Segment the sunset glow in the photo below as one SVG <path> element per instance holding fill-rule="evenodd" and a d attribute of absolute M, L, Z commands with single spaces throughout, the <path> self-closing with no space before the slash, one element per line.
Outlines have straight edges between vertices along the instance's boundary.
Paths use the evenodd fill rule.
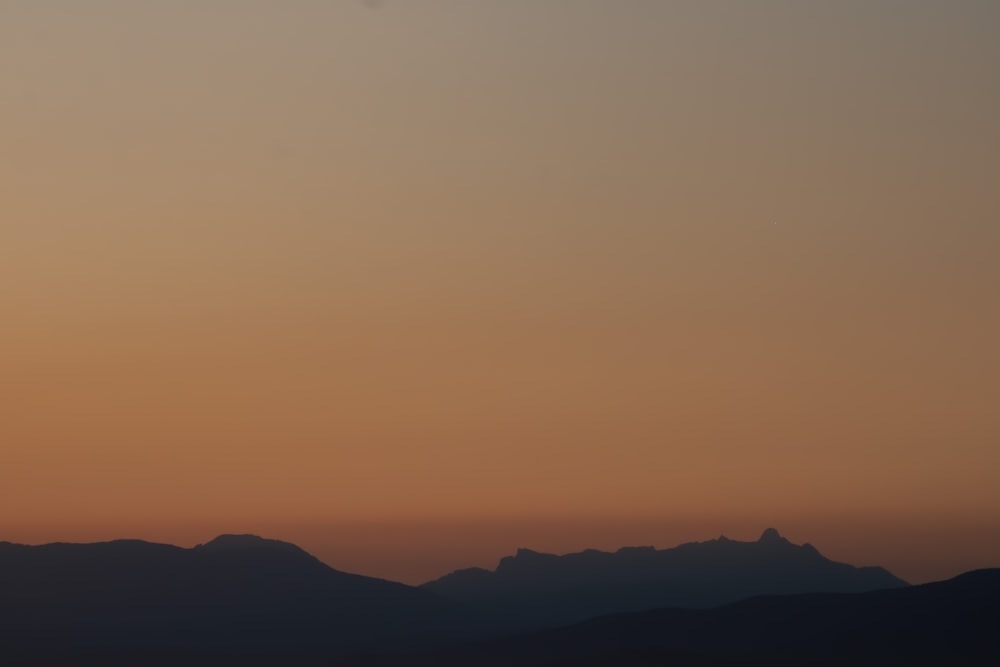
<path fill-rule="evenodd" d="M 417 583 L 465 565 L 491 565 L 520 546 L 559 551 L 757 535 L 771 525 L 835 558 L 886 566 L 916 582 L 1000 562 L 1000 39 L 1000 2 L 478 0 L 129 2 L 50 0 L 0 3 L 0 539 L 33 543 L 134 537 L 195 545 L 223 532 L 253 532 L 297 542 L 337 568 Z"/>

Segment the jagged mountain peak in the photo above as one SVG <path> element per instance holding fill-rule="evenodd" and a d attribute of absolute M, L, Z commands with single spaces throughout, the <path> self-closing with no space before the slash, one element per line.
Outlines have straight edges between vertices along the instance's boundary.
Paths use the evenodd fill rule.
<path fill-rule="evenodd" d="M 758 539 L 758 543 L 767 544 L 790 544 L 790 542 L 782 536 L 777 529 L 772 527 L 764 530 Z"/>

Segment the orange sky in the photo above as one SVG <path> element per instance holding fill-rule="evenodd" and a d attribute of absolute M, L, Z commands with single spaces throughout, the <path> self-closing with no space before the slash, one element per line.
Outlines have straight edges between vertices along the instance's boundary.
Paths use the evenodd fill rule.
<path fill-rule="evenodd" d="M 665 546 L 726 531 L 747 540 L 771 523 L 833 555 L 902 565 L 902 576 L 927 577 L 1000 561 L 1000 410 L 1000 41 L 1000 8 L 992 2 L 684 2 L 565 0 L 322 2 L 318 0 L 182 2 L 23 0 L 0 5 L 0 539 L 35 541 L 133 536 L 193 543 L 230 530 L 264 532 L 309 544 L 335 566 L 412 579 L 470 561 L 485 565 L 518 546 L 570 549 L 633 541 Z M 424 565 L 405 565 L 399 534 L 434 523 L 423 548 Z M 554 538 L 545 521 L 577 525 L 565 538 Z M 452 545 L 472 525 L 484 526 L 474 543 Z"/>

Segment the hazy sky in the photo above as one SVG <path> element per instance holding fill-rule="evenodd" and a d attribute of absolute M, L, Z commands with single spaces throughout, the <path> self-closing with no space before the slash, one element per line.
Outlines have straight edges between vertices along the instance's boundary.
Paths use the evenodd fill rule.
<path fill-rule="evenodd" d="M 532 520 L 594 522 L 563 547 L 644 539 L 666 519 L 691 539 L 792 524 L 803 542 L 834 534 L 847 545 L 852 521 L 919 527 L 924 554 L 896 558 L 919 577 L 1000 560 L 1000 4 L 993 1 L 384 0 L 378 3 L 346 0 L 0 0 L 0 538 L 39 541 L 125 536 L 209 539 L 197 530 L 250 530 L 332 545 L 335 527 L 446 523 L 421 572 L 466 564 L 459 525 L 477 525 L 498 556 L 551 533 L 517 531 Z M 407 541 L 353 530 L 350 539 L 389 575 L 417 577 L 385 553 Z M 894 557 L 860 527 L 851 556 Z M 956 526 L 971 526 L 947 564 L 927 544 L 956 538 Z M 613 526 L 644 522 L 641 532 L 620 533 Z"/>

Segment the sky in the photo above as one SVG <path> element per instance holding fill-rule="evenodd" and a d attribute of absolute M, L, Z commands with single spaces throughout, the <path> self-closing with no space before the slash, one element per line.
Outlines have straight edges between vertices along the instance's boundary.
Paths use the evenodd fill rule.
<path fill-rule="evenodd" d="M 335 567 L 415 582 L 467 565 L 489 565 L 518 547 L 567 550 L 729 537 L 752 539 L 768 525 L 854 563 L 886 565 L 914 581 L 1000 564 L 1000 42 L 1000 4 L 987 0 L 701 1 L 607 0 L 153 0 L 0 0 L 0 540 L 36 542 L 134 537 L 195 544 L 222 532 L 255 532 L 299 542 Z"/>

